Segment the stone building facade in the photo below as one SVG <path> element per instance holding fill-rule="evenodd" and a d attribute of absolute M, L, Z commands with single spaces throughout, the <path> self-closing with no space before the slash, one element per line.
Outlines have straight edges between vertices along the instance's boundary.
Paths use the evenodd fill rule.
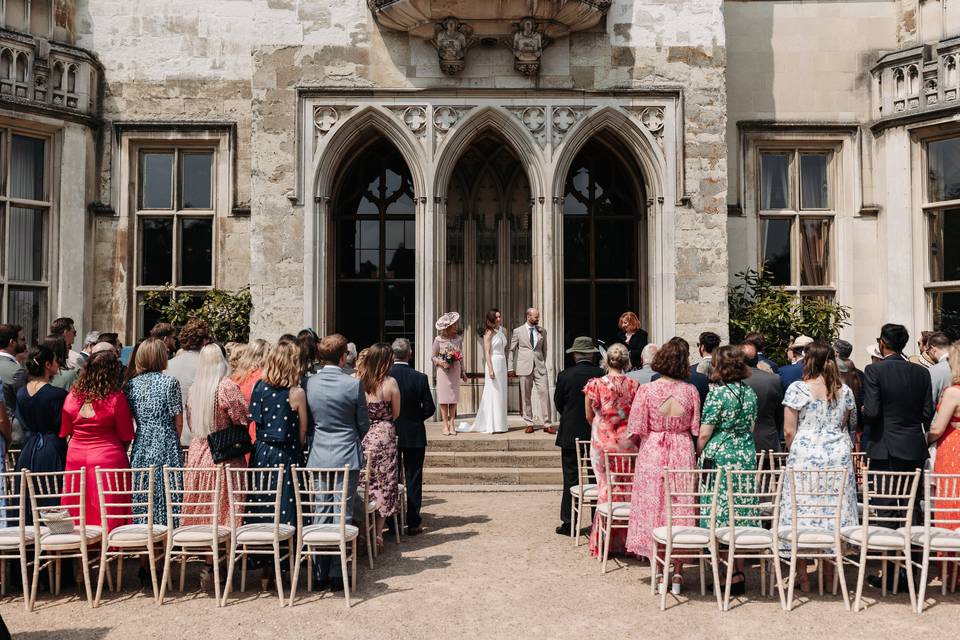
<path fill-rule="evenodd" d="M 949 321 L 960 300 L 951 206 L 960 200 L 956 115 L 960 15 L 944 0 L 897 0 L 785 3 L 762 0 L 506 0 L 468 3 L 449 0 L 4 0 L 0 37 L 0 138 L 3 142 L 5 230 L 2 315 L 40 335 L 50 318 L 71 314 L 83 329 L 117 330 L 132 342 L 153 322 L 139 305 L 145 293 L 171 282 L 180 296 L 249 285 L 254 298 L 253 333 L 269 338 L 307 326 L 358 336 L 360 342 L 406 335 L 417 342 L 417 364 L 427 366 L 434 319 L 449 308 L 462 311 L 470 337 L 488 307 L 501 307 L 506 324 L 517 324 L 529 304 L 542 308 L 554 369 L 561 367 L 563 346 L 577 332 L 612 338 L 620 311 L 633 308 L 654 340 L 726 328 L 726 290 L 733 273 L 765 262 L 798 295 L 827 295 L 853 307 L 853 325 L 845 332 L 860 348 L 869 344 L 882 320 L 899 320 L 915 331 Z M 480 371 L 477 340 L 468 339 L 468 369 Z"/>

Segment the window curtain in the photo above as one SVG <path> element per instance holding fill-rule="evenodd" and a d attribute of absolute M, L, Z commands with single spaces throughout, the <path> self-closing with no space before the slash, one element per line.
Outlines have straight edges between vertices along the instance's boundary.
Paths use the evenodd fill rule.
<path fill-rule="evenodd" d="M 827 209 L 827 191 L 826 184 L 827 160 L 825 156 L 817 155 L 801 155 L 801 207 L 805 209 Z"/>
<path fill-rule="evenodd" d="M 9 213 L 9 236 L 7 240 L 8 255 L 7 278 L 12 280 L 35 281 L 43 279 L 43 234 L 44 210 L 17 206 L 11 206 Z M 11 197 L 35 200 L 44 200 L 43 187 L 44 140 L 20 136 L 12 136 L 11 179 L 10 191 Z"/>
<path fill-rule="evenodd" d="M 788 199 L 789 189 L 789 166 L 787 157 L 781 154 L 762 154 L 761 159 L 761 174 L 762 178 L 761 193 L 761 209 L 768 210 L 785 209 L 789 207 Z"/>
<path fill-rule="evenodd" d="M 829 220 L 803 220 L 801 228 L 801 285 L 812 286 L 828 285 L 829 236 L 830 224 Z"/>

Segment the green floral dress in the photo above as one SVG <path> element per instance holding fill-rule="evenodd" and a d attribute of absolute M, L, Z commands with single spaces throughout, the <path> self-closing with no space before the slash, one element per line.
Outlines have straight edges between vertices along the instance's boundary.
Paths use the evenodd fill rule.
<path fill-rule="evenodd" d="M 753 390 L 741 381 L 736 383 L 712 385 L 704 403 L 701 418 L 701 425 L 713 425 L 713 432 L 701 455 L 701 468 L 707 460 L 718 471 L 717 516 L 717 527 L 728 526 L 729 520 L 726 477 L 723 472 L 727 469 L 744 470 L 757 469 L 753 428 L 757 414 L 757 397 Z M 737 518 L 737 526 L 756 526 L 756 522 L 740 521 L 741 511 Z M 705 528 L 708 524 L 705 519 L 702 524 Z"/>

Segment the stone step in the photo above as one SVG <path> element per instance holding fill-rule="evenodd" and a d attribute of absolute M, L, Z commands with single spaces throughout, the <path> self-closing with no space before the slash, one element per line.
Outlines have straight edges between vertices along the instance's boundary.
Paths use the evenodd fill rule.
<path fill-rule="evenodd" d="M 561 469 L 492 467 L 460 467 L 456 468 L 424 468 L 424 485 L 430 485 L 562 485 L 562 474 Z"/>
<path fill-rule="evenodd" d="M 427 451 L 448 452 L 527 452 L 536 451 L 540 452 L 559 451 L 555 444 L 555 435 L 544 438 L 533 434 L 520 437 L 509 434 L 476 436 L 467 434 L 462 434 L 455 436 L 451 436 L 436 438 L 428 438 Z"/>
<path fill-rule="evenodd" d="M 427 450 L 425 462 L 425 468 L 480 467 L 548 468 L 559 468 L 561 462 L 559 448 L 552 451 L 435 451 Z"/>

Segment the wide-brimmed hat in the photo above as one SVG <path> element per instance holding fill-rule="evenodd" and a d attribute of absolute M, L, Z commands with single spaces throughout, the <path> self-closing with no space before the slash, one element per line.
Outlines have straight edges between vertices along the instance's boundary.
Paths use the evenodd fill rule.
<path fill-rule="evenodd" d="M 800 335 L 794 339 L 789 347 L 791 349 L 799 349 L 804 348 L 814 341 L 813 339 L 809 337 L 804 335 Z"/>
<path fill-rule="evenodd" d="M 871 358 L 882 359 L 884 358 L 880 351 L 878 345 L 874 344 L 866 347 L 866 351 Z"/>
<path fill-rule="evenodd" d="M 578 353 L 599 353 L 599 351 L 594 344 L 593 340 L 589 337 L 583 336 L 575 338 L 571 347 L 565 351 L 567 354 Z"/>
<path fill-rule="evenodd" d="M 444 314 L 436 321 L 435 326 L 438 331 L 442 331 L 453 325 L 459 320 L 460 316 L 458 312 L 448 312 Z"/>

